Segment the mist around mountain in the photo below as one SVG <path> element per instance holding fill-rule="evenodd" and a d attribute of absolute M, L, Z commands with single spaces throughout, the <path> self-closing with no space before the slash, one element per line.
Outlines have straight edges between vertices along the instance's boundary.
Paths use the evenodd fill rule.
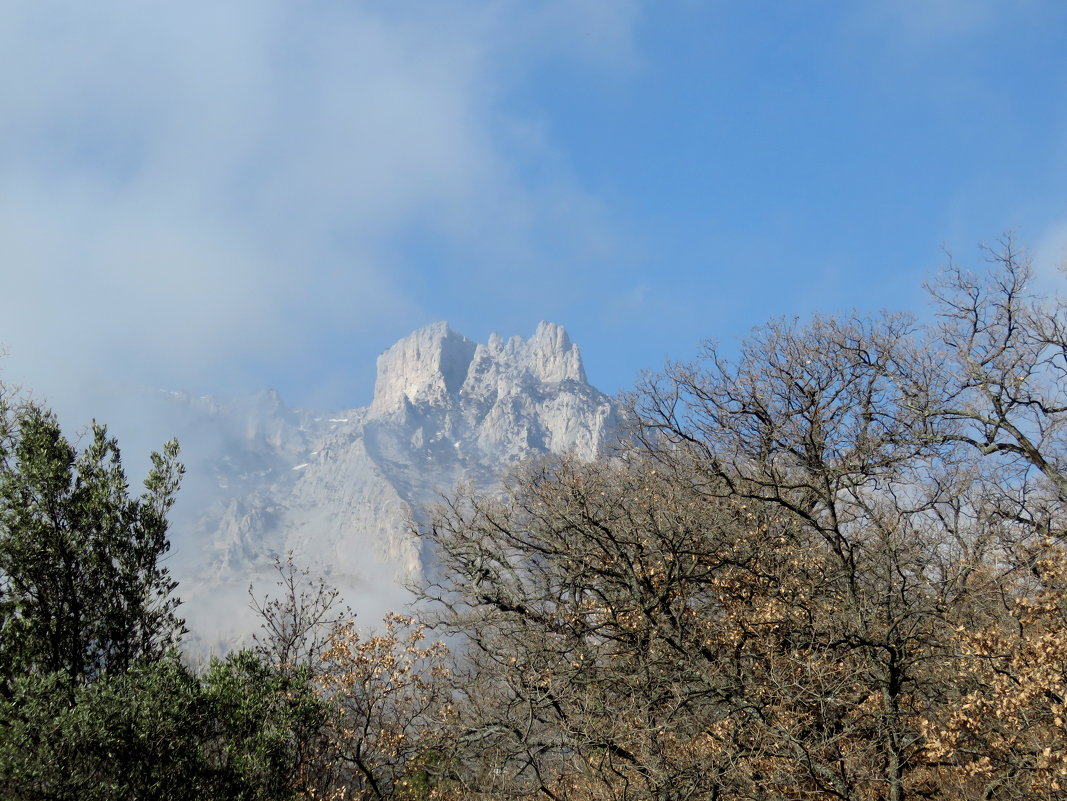
<path fill-rule="evenodd" d="M 159 396 L 175 421 L 188 469 L 187 495 L 175 511 L 171 534 L 174 550 L 172 563 L 192 637 L 188 644 L 193 651 L 222 652 L 245 639 L 257 624 L 249 606 L 248 585 L 263 595 L 274 588 L 274 560 L 288 555 L 338 588 L 364 625 L 374 625 L 385 612 L 404 608 L 410 597 L 403 585 L 418 580 L 430 566 L 427 553 L 411 533 L 413 519 L 462 481 L 488 487 L 510 466 L 533 454 L 570 452 L 591 460 L 615 432 L 616 414 L 610 399 L 588 383 L 578 348 L 560 325 L 541 323 L 530 338 L 491 336 L 487 343 L 475 343 L 440 321 L 416 331 L 379 356 L 373 400 L 369 407 L 324 411 L 289 408 L 274 390 L 229 399 L 172 392 Z"/>

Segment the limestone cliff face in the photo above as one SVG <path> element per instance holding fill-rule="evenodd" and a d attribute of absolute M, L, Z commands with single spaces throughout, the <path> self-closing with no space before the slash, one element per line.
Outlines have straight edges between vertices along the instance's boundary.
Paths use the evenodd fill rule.
<path fill-rule="evenodd" d="M 476 344 L 441 322 L 419 329 L 379 356 L 373 401 L 368 408 L 323 414 L 287 409 L 275 393 L 263 393 L 244 403 L 186 399 L 186 415 L 202 429 L 214 430 L 225 444 L 209 456 L 207 468 L 215 478 L 204 513 L 189 514 L 175 526 L 174 543 L 181 556 L 182 585 L 209 599 L 219 586 L 240 587 L 267 576 L 272 557 L 290 552 L 344 590 L 353 606 L 368 620 L 404 601 L 396 584 L 418 578 L 427 567 L 424 552 L 410 534 L 410 520 L 463 479 L 488 486 L 512 463 L 537 453 L 570 451 L 591 459 L 613 434 L 616 414 L 608 398 L 588 384 L 578 349 L 561 326 L 542 322 L 531 338 L 491 336 L 487 344 Z M 193 604 L 189 610 L 194 632 L 214 613 Z M 233 637 L 220 629 L 221 640 Z"/>
<path fill-rule="evenodd" d="M 448 405 L 463 383 L 477 346 L 467 338 L 453 332 L 445 322 L 439 322 L 420 329 L 394 345 L 378 358 L 374 398 L 370 408 L 371 415 L 381 415 L 400 408 L 406 403 L 418 405 Z"/>
<path fill-rule="evenodd" d="M 614 411 L 606 398 L 587 383 L 579 351 L 562 327 L 542 322 L 528 341 L 516 335 L 506 342 L 494 334 L 487 344 L 475 344 L 451 331 L 445 323 L 436 323 L 412 334 L 385 352 L 378 360 L 378 376 L 374 399 L 366 419 L 383 460 L 405 462 L 404 453 L 441 466 L 451 465 L 474 471 L 496 473 L 507 464 L 535 453 L 573 451 L 592 459 L 614 423 Z"/>

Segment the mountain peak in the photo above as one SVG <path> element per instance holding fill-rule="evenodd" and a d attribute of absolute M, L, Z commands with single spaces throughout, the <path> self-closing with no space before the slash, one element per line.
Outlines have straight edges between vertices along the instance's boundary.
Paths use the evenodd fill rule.
<path fill-rule="evenodd" d="M 572 344 L 566 330 L 561 326 L 554 323 L 541 321 L 528 344 L 528 361 L 532 372 L 543 381 L 551 382 L 569 380 L 586 383 L 586 377 L 577 345 Z"/>
<path fill-rule="evenodd" d="M 479 345 L 439 321 L 414 332 L 380 354 L 373 406 L 339 413 L 287 409 L 270 390 L 230 403 L 178 397 L 196 413 L 187 418 L 196 442 L 212 448 L 200 461 L 203 498 L 174 529 L 176 551 L 183 555 L 183 583 L 194 588 L 194 602 L 183 607 L 197 630 L 214 632 L 211 641 L 233 643 L 243 624 L 235 615 L 218 615 L 219 597 L 244 598 L 250 580 L 260 581 L 272 554 L 293 553 L 300 562 L 324 571 L 335 585 L 351 594 L 357 609 L 367 619 L 385 611 L 399 596 L 396 584 L 436 569 L 418 543 L 410 537 L 409 520 L 460 480 L 488 488 L 514 463 L 535 454 L 568 452 L 590 460 L 615 434 L 615 413 L 610 400 L 586 382 L 579 352 L 560 325 L 541 323 L 529 338 L 492 336 Z M 211 559 L 209 570 L 199 560 L 204 553 Z"/>
<path fill-rule="evenodd" d="M 389 348 L 378 357 L 376 386 L 370 412 L 373 417 L 400 409 L 407 403 L 418 405 L 449 406 L 464 387 L 486 376 L 487 370 L 495 375 L 529 376 L 537 381 L 553 383 L 569 380 L 587 383 L 578 347 L 572 344 L 563 326 L 542 321 L 528 341 L 516 335 L 505 341 L 497 333 L 491 334 L 487 345 L 480 345 L 453 331 L 447 322 L 441 321 L 420 328 Z"/>
<path fill-rule="evenodd" d="M 390 411 L 402 407 L 405 403 L 438 405 L 457 393 L 464 382 L 476 348 L 475 343 L 452 330 L 447 322 L 439 321 L 421 328 L 397 342 L 377 358 L 377 377 L 371 410 L 372 414 Z"/>

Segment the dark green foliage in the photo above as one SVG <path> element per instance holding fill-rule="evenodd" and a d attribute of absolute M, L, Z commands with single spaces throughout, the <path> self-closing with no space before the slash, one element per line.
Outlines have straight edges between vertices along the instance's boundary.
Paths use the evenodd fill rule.
<path fill-rule="evenodd" d="M 183 629 L 172 593 L 176 585 L 160 561 L 169 548 L 166 517 L 183 476 L 175 441 L 153 456 L 143 495 L 131 498 L 116 442 L 101 425 L 92 424 L 87 445 L 81 452 L 63 436 L 54 414 L 30 402 L 10 409 L 0 386 L 0 794 L 4 799 L 101 801 L 112 799 L 277 801 L 293 798 L 326 714 L 305 671 L 279 671 L 246 650 L 212 663 L 201 678 L 189 672 L 174 649 Z"/>
<path fill-rule="evenodd" d="M 200 693 L 198 681 L 172 656 L 134 666 L 123 674 L 103 678 L 91 684 L 76 687 L 72 701 L 66 696 L 67 678 L 63 673 L 21 675 L 12 683 L 10 700 L 0 702 L 0 779 L 6 799 L 44 799 L 89 801 L 117 799 L 152 799 L 180 801 L 211 797 L 218 780 L 203 758 L 201 742 L 210 712 Z"/>
<path fill-rule="evenodd" d="M 163 801 L 281 801 L 295 797 L 301 765 L 323 721 L 325 709 L 308 684 L 277 672 L 247 650 L 213 663 L 201 679 L 193 675 L 173 653 L 151 661 L 138 662 L 121 675 L 106 676 L 90 684 L 78 686 L 70 700 L 65 696 L 66 678 L 62 673 L 21 675 L 12 683 L 10 700 L 0 699 L 0 786 L 5 800 L 106 801 L 113 799 L 149 799 Z"/>
<path fill-rule="evenodd" d="M 318 734 L 326 720 L 327 706 L 317 696 L 305 674 L 281 671 L 265 663 L 252 651 L 244 650 L 230 655 L 223 661 L 213 662 L 203 679 L 203 698 L 211 713 L 212 730 L 206 740 L 208 755 L 221 780 L 224 798 L 250 801 L 293 798 L 311 759 Z"/>
<path fill-rule="evenodd" d="M 170 596 L 176 585 L 159 561 L 168 549 L 166 514 L 173 503 L 183 470 L 177 459 L 177 442 L 166 443 L 162 454 L 155 454 L 143 495 L 131 498 L 117 444 L 102 425 L 92 424 L 89 444 L 80 453 L 62 434 L 54 414 L 28 403 L 6 421 L 0 448 L 0 688 L 10 695 L 16 676 L 60 674 L 68 699 L 76 686 L 125 672 L 139 659 L 160 657 L 179 637 L 183 626 L 174 613 L 178 601 Z"/>

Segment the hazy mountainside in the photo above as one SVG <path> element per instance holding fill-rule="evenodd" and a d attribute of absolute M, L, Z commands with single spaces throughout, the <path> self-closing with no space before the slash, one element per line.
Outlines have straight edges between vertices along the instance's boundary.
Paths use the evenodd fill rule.
<path fill-rule="evenodd" d="M 488 344 L 478 344 L 454 332 L 443 322 L 427 326 L 395 344 L 379 357 L 373 401 L 369 407 L 328 413 L 289 409 L 273 390 L 231 401 L 172 393 L 190 474 L 190 493 L 196 501 L 179 508 L 172 530 L 176 573 L 192 631 L 203 632 L 207 648 L 231 641 L 249 628 L 246 590 L 250 582 L 269 590 L 273 557 L 288 552 L 339 587 L 366 623 L 405 602 L 398 583 L 418 578 L 427 565 L 418 543 L 408 534 L 410 516 L 464 479 L 489 484 L 509 465 L 531 454 L 571 450 L 591 459 L 614 431 L 615 415 L 610 400 L 587 382 L 578 349 L 560 326 L 541 322 L 531 339 L 490 337 Z"/>

